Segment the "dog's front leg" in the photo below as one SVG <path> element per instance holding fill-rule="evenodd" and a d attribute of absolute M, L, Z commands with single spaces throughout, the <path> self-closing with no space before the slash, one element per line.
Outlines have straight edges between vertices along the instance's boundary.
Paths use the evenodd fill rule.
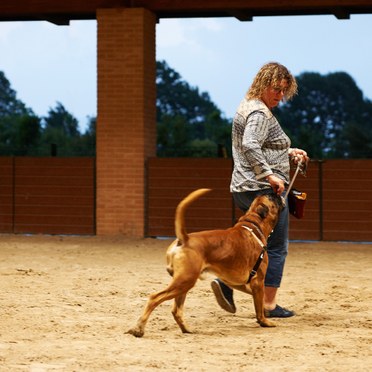
<path fill-rule="evenodd" d="M 269 320 L 265 317 L 264 310 L 264 284 L 263 280 L 260 280 L 256 278 L 253 278 L 251 282 L 252 295 L 254 300 L 254 304 L 256 315 L 257 322 L 259 323 L 261 327 L 275 327 L 276 325 L 275 323 Z"/>

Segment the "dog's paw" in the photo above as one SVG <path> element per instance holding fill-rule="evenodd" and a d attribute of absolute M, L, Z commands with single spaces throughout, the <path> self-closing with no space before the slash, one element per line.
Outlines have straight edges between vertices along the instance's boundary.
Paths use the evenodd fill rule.
<path fill-rule="evenodd" d="M 141 329 L 137 327 L 130 329 L 125 333 L 130 334 L 134 336 L 139 338 L 142 337 L 143 337 L 144 333 L 145 332 Z"/>
<path fill-rule="evenodd" d="M 272 321 L 271 321 L 266 318 L 266 319 L 260 321 L 256 321 L 260 324 L 261 327 L 276 327 L 276 323 Z"/>
<path fill-rule="evenodd" d="M 194 333 L 187 328 L 181 328 L 182 332 L 182 333 L 187 334 L 191 334 Z"/>

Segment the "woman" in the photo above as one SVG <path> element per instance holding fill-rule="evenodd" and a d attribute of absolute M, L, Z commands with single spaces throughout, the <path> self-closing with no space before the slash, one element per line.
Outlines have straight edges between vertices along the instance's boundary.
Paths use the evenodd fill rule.
<path fill-rule="evenodd" d="M 238 108 L 233 120 L 232 135 L 232 145 L 234 165 L 230 188 L 236 205 L 245 213 L 257 195 L 273 192 L 281 195 L 289 184 L 290 172 L 290 161 L 296 164 L 301 159 L 305 165 L 309 160 L 306 152 L 300 149 L 290 148 L 291 142 L 272 113 L 272 109 L 276 107 L 283 99 L 290 100 L 297 92 L 297 84 L 295 79 L 284 65 L 272 62 L 264 65 L 256 75 L 251 86 Z M 288 252 L 288 207 L 281 212 L 277 225 L 269 238 L 267 247 L 269 263 L 265 279 L 264 306 L 266 317 L 278 317 L 283 318 L 295 315 L 294 311 L 283 308 L 277 304 L 277 291 L 280 286 L 286 257 Z M 220 306 L 227 311 L 235 314 L 236 308 L 233 299 L 233 290 L 218 279 L 214 279 L 211 284 L 213 291 Z"/>

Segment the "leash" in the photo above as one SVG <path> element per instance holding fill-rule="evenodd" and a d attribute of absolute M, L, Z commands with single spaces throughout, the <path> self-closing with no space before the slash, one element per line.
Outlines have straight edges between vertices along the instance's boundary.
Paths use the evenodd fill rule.
<path fill-rule="evenodd" d="M 262 250 L 253 268 L 250 273 L 246 283 L 249 284 L 252 278 L 256 275 L 262 261 L 264 257 L 265 252 L 267 251 L 267 247 L 257 236 L 252 229 L 246 226 L 242 225 L 242 227 L 249 231 L 256 240 L 260 246 L 261 246 Z M 295 173 L 287 189 L 286 193 L 284 197 L 284 202 L 287 198 L 289 193 L 293 186 L 295 180 L 301 168 L 302 163 L 302 159 L 301 158 L 297 164 L 297 165 Z M 301 171 L 304 175 L 306 171 L 305 167 L 305 171 Z"/>
<path fill-rule="evenodd" d="M 300 168 L 302 164 L 302 159 L 297 163 L 297 167 L 293 177 L 287 189 L 286 193 L 284 197 L 284 200 L 287 200 L 288 195 L 293 186 L 295 180 L 299 172 Z"/>
<path fill-rule="evenodd" d="M 267 251 L 267 247 L 257 236 L 252 229 L 246 226 L 242 225 L 242 227 L 249 231 L 256 240 L 260 246 L 261 246 L 262 250 L 253 268 L 250 273 L 246 283 L 249 284 L 252 278 L 256 275 L 262 261 L 264 257 L 265 252 Z"/>

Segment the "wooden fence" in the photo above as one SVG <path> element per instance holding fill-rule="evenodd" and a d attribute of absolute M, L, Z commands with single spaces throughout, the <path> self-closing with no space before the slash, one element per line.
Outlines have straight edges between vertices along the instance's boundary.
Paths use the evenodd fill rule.
<path fill-rule="evenodd" d="M 306 179 L 300 175 L 295 183 L 295 188 L 307 192 L 308 196 L 304 218 L 300 220 L 290 217 L 290 239 L 295 240 L 356 241 L 372 241 L 372 195 L 371 191 L 372 177 L 372 160 L 331 160 L 323 162 L 314 161 L 310 163 Z M 211 192 L 195 202 L 187 212 L 186 222 L 188 231 L 196 231 L 205 229 L 226 228 L 233 224 L 239 212 L 234 208 L 229 189 L 232 165 L 231 159 L 175 159 L 153 158 L 148 160 L 147 195 L 148 204 L 146 232 L 148 236 L 174 236 L 174 212 L 179 201 L 195 188 L 212 188 Z"/>
<path fill-rule="evenodd" d="M 95 234 L 95 191 L 94 158 L 56 158 L 0 157 L 0 232 L 5 233 L 82 234 Z"/>
<path fill-rule="evenodd" d="M 87 234 L 95 234 L 95 158 L 56 158 L 0 157 L 0 233 Z M 300 220 L 290 217 L 290 240 L 360 241 L 372 241 L 372 160 L 331 160 L 323 162 L 310 162 L 307 178 L 299 176 L 295 183 L 295 187 L 308 193 L 304 219 Z M 229 190 L 232 165 L 231 159 L 193 158 L 152 158 L 147 161 L 146 197 L 147 203 L 144 222 L 147 236 L 174 236 L 174 217 L 175 209 L 180 200 L 190 192 L 198 188 L 209 188 L 213 190 L 195 202 L 187 212 L 186 220 L 188 232 L 207 229 L 226 228 L 232 225 L 240 213 L 234 206 Z"/>

